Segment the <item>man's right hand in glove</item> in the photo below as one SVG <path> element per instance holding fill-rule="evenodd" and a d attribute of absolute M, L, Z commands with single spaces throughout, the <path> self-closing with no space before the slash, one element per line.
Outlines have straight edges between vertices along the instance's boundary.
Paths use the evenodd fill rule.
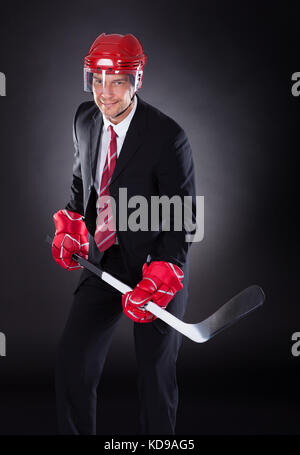
<path fill-rule="evenodd" d="M 56 230 L 52 245 L 52 254 L 54 259 L 59 265 L 68 270 L 73 270 L 81 268 L 78 262 L 73 261 L 72 256 L 75 253 L 79 254 L 86 259 L 88 259 L 88 254 L 89 244 L 87 236 L 88 232 L 82 216 L 79 214 L 65 209 L 57 212 L 53 215 Z"/>

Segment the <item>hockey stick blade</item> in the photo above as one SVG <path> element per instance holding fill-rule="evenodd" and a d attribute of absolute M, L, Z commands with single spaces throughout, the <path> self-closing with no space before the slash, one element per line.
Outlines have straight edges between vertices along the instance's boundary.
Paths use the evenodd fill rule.
<path fill-rule="evenodd" d="M 224 304 L 214 313 L 206 319 L 201 322 L 194 324 L 184 322 L 179 319 L 153 302 L 149 302 L 143 307 L 157 317 L 193 341 L 198 343 L 202 343 L 207 341 L 217 334 L 254 310 L 262 305 L 265 299 L 265 295 L 260 286 L 252 285 L 241 292 Z M 77 254 L 73 254 L 73 259 L 79 263 L 83 267 L 94 273 L 104 281 L 123 294 L 132 290 L 132 288 L 122 282 Z M 47 235 L 47 242 L 52 244 L 52 238 Z"/>

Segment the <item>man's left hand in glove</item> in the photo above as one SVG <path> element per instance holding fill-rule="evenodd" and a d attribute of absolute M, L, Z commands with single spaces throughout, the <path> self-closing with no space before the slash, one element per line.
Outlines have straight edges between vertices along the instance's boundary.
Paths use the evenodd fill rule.
<path fill-rule="evenodd" d="M 124 313 L 135 322 L 151 322 L 157 318 L 150 312 L 142 308 L 147 302 L 152 301 L 164 309 L 178 291 L 183 288 L 181 281 L 183 279 L 184 275 L 181 269 L 177 266 L 169 262 L 159 261 L 153 261 L 150 265 L 144 264 L 143 267 L 143 278 L 132 291 L 128 292 L 122 296 L 122 303 Z"/>

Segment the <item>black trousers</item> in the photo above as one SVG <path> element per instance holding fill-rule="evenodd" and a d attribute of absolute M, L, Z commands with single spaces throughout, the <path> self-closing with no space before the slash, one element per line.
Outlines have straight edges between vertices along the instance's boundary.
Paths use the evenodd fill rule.
<path fill-rule="evenodd" d="M 121 294 L 95 275 L 85 270 L 83 278 L 74 293 L 74 299 L 70 314 L 58 348 L 56 371 L 56 391 L 58 422 L 59 434 L 96 434 L 97 389 L 113 334 L 123 313 L 122 309 Z M 158 319 L 150 323 L 132 323 L 134 327 L 134 338 L 138 372 L 137 384 L 140 409 L 140 434 L 174 434 L 178 401 L 178 389 L 176 377 L 176 362 L 182 339 L 180 334 Z M 120 247 L 116 245 L 111 247 L 105 252 L 101 265 L 103 269 L 125 282 L 129 283 L 129 278 L 121 258 Z"/>

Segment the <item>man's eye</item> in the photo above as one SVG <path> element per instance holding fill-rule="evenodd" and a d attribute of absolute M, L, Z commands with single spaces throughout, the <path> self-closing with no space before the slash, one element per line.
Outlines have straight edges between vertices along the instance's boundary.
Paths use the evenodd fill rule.
<path fill-rule="evenodd" d="M 100 79 L 94 79 L 94 82 L 98 84 L 101 84 L 102 82 L 102 80 Z"/>
<path fill-rule="evenodd" d="M 115 81 L 115 84 L 118 85 L 122 85 L 123 83 L 123 81 Z"/>

